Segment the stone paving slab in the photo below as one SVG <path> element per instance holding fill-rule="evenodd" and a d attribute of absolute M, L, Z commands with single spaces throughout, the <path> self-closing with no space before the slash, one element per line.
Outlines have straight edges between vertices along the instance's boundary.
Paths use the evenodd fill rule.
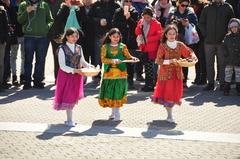
<path fill-rule="evenodd" d="M 171 140 L 161 139 L 144 139 L 124 137 L 100 136 L 80 136 L 45 133 L 45 134 L 40 133 L 20 132 L 11 132 L 1 131 L 0 136 L 0 158 L 8 159 L 12 158 L 17 159 L 57 159 L 126 159 L 149 159 L 147 158 L 156 159 L 239 159 L 240 155 L 240 144 L 225 143 L 194 141 Z"/>

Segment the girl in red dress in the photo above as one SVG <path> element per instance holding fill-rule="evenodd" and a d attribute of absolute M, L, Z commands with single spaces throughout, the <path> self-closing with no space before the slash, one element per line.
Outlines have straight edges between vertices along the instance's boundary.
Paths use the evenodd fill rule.
<path fill-rule="evenodd" d="M 167 121 L 173 123 L 174 121 L 173 117 L 172 116 L 172 109 L 175 104 L 181 105 L 181 100 L 183 93 L 183 85 L 182 81 L 184 77 L 183 76 L 182 69 L 179 65 L 177 61 L 178 60 L 182 57 L 187 58 L 191 58 L 195 60 L 197 60 L 197 58 L 192 50 L 185 45 L 185 44 L 181 42 L 176 40 L 177 38 L 178 31 L 175 25 L 170 25 L 165 28 L 161 43 L 158 49 L 157 55 L 156 62 L 160 67 L 158 74 L 158 77 L 154 93 L 152 97 L 152 102 L 163 105 L 166 108 L 168 116 L 167 117 Z"/>

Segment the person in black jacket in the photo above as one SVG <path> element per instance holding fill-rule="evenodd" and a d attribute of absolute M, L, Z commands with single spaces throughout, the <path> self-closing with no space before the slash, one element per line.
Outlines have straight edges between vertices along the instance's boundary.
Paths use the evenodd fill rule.
<path fill-rule="evenodd" d="M 224 45 L 225 51 L 224 55 L 226 67 L 225 68 L 225 78 L 224 91 L 224 95 L 229 95 L 231 81 L 232 79 L 233 71 L 235 71 L 236 88 L 239 96 L 240 94 L 240 20 L 236 18 L 232 18 L 229 23 L 228 27 L 229 29 L 229 33 L 225 36 L 224 41 Z"/>
<path fill-rule="evenodd" d="M 209 90 L 214 90 L 215 86 L 214 83 L 215 73 L 214 68 L 215 56 L 217 56 L 218 64 L 219 68 L 220 90 L 223 90 L 224 86 L 224 57 L 223 40 L 225 35 L 226 35 L 228 28 L 228 23 L 230 19 L 234 17 L 234 14 L 232 6 L 224 1 L 225 0 L 212 0 L 212 3 L 209 3 L 202 11 L 199 22 L 199 27 L 202 34 L 204 38 L 205 42 L 204 47 L 205 45 L 206 70 L 207 68 L 207 79 L 208 83 L 204 90 L 208 91 Z"/>
<path fill-rule="evenodd" d="M 116 11 L 113 17 L 113 27 L 115 27 L 119 29 L 122 34 L 122 42 L 127 45 L 127 49 L 128 48 L 131 55 L 135 55 L 135 52 L 138 47 L 137 44 L 136 40 L 135 29 L 137 25 L 138 19 L 138 13 L 136 9 L 132 6 L 132 4 L 131 0 L 123 0 L 122 7 L 116 10 Z M 129 89 L 133 89 L 134 88 L 133 84 L 134 70 L 134 64 L 130 63 L 128 63 L 127 66 L 128 77 L 128 81 Z M 141 75 L 141 69 L 137 69 L 137 72 L 140 72 L 139 74 Z M 125 12 L 124 10 L 125 7 Z"/>
<path fill-rule="evenodd" d="M 0 29 L 1 27 L 0 32 L 0 93 L 3 89 L 3 84 L 2 86 L 3 80 L 4 63 L 5 49 L 5 45 L 7 40 L 8 34 L 7 35 L 8 31 L 8 24 L 6 11 L 3 5 L 0 0 Z"/>
<path fill-rule="evenodd" d="M 101 63 L 100 52 L 100 48 L 102 41 L 102 40 L 105 35 L 112 27 L 112 20 L 116 9 L 120 8 L 120 5 L 114 0 L 101 0 L 94 3 L 89 12 L 89 16 L 94 19 L 95 33 L 95 47 L 94 60 L 95 60 L 93 64 L 96 65 L 102 64 Z M 94 83 L 98 83 L 100 80 L 100 73 L 99 75 L 93 78 L 94 82 Z"/>
<path fill-rule="evenodd" d="M 61 39 L 64 33 L 65 26 L 67 22 L 68 17 L 70 14 L 71 5 L 72 6 L 74 6 L 71 1 L 72 0 L 64 0 L 66 1 L 61 4 L 61 7 L 58 12 L 54 20 L 54 22 L 48 33 L 48 37 L 52 42 L 53 53 L 54 59 L 54 72 L 55 80 L 57 79 L 58 69 L 59 69 L 58 58 L 56 54 L 58 47 L 62 43 Z M 81 3 L 78 4 L 78 9 L 75 9 L 75 10 L 77 21 L 80 27 L 81 28 L 77 30 L 79 31 L 81 37 L 83 37 L 83 24 L 86 18 L 86 14 L 84 9 L 83 8 L 83 4 Z M 80 38 L 77 42 L 77 44 L 83 45 L 83 38 Z"/>

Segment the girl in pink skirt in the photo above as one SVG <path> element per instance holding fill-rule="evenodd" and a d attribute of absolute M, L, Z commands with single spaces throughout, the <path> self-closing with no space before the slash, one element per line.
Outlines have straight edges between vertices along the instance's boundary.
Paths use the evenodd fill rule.
<path fill-rule="evenodd" d="M 65 33 L 63 40 L 63 44 L 59 47 L 57 54 L 58 52 L 58 57 L 60 69 L 59 70 L 56 85 L 54 104 L 54 109 L 57 110 L 66 110 L 67 116 L 67 121 L 64 122 L 68 126 L 75 126 L 75 124 L 72 120 L 72 111 L 73 107 L 77 104 L 79 99 L 83 98 L 83 77 L 80 68 L 85 67 L 90 67 L 91 65 L 85 61 L 83 53 L 82 48 L 81 46 L 76 44 L 76 43 L 79 38 L 79 33 L 77 29 L 73 28 L 69 28 Z"/>

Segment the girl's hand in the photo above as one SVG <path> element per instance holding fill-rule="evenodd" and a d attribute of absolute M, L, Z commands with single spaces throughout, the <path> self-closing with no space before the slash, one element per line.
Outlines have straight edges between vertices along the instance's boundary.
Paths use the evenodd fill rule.
<path fill-rule="evenodd" d="M 170 62 L 171 63 L 175 65 L 176 66 L 178 66 L 179 65 L 177 61 L 177 59 L 173 58 L 175 59 L 171 59 Z"/>
<path fill-rule="evenodd" d="M 80 69 L 74 69 L 74 73 L 81 75 L 83 75 L 83 74 Z"/>
<path fill-rule="evenodd" d="M 121 62 L 121 60 L 117 59 L 113 59 L 113 63 L 116 64 L 122 63 Z"/>
<path fill-rule="evenodd" d="M 195 55 L 191 55 L 193 56 L 191 57 L 194 61 L 198 61 L 198 59 Z"/>

